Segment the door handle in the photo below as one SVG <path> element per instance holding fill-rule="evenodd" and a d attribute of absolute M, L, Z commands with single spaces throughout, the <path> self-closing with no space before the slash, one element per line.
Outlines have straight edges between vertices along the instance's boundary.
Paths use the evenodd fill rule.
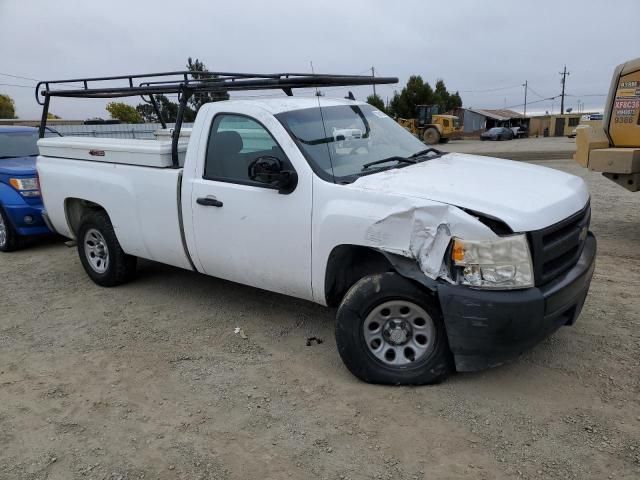
<path fill-rule="evenodd" d="M 205 206 L 223 207 L 223 203 L 212 196 L 206 196 L 208 197 L 203 197 L 199 198 L 196 200 L 197 204 Z"/>

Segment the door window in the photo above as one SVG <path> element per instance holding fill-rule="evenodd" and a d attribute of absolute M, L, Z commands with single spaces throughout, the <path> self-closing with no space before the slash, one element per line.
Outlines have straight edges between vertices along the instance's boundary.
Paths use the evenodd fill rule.
<path fill-rule="evenodd" d="M 288 163 L 282 150 L 270 134 L 262 125 L 252 118 L 240 115 L 228 114 L 220 114 L 214 118 L 208 142 L 205 164 L 204 178 L 208 179 L 261 186 L 266 185 L 251 180 L 248 175 L 249 165 L 256 159 L 263 156 L 269 156 L 276 157 L 284 163 Z"/>

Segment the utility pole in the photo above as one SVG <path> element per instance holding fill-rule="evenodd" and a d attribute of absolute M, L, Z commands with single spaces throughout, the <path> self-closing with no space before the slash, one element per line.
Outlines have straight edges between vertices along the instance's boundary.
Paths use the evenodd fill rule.
<path fill-rule="evenodd" d="M 565 64 L 563 72 L 559 72 L 560 75 L 562 75 L 562 79 L 561 81 L 562 85 L 561 104 L 561 115 L 564 114 L 564 106 L 565 92 L 566 76 L 570 74 L 570 72 L 567 72 Z"/>
<path fill-rule="evenodd" d="M 377 96 L 376 92 L 376 88 L 375 83 L 372 84 L 373 88 L 373 93 L 374 97 Z M 375 68 L 373 66 L 371 67 L 372 77 L 375 77 Z"/>
<path fill-rule="evenodd" d="M 524 110 L 523 117 L 526 118 L 526 111 L 527 101 L 527 97 L 528 81 L 525 81 L 525 84 L 523 84 L 525 90 L 524 91 Z"/>

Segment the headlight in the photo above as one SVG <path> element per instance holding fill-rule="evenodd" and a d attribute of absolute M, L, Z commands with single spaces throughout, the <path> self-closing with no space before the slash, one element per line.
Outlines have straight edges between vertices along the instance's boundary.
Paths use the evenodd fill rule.
<path fill-rule="evenodd" d="M 534 287 L 534 278 L 531 257 L 527 240 L 525 235 L 514 235 L 487 241 L 472 241 L 455 238 L 452 251 L 452 259 L 456 270 L 457 278 L 460 284 L 487 289 L 512 289 Z"/>
<path fill-rule="evenodd" d="M 30 177 L 26 178 L 10 178 L 9 183 L 24 196 L 27 197 L 35 197 L 40 196 L 39 185 L 38 179 L 35 177 Z"/>

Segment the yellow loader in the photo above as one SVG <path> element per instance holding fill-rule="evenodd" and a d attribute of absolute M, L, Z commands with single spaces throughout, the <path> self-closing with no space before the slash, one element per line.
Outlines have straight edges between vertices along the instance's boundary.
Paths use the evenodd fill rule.
<path fill-rule="evenodd" d="M 593 171 L 601 172 L 604 176 L 632 192 L 640 191 L 640 58 L 636 58 L 616 67 L 605 106 L 602 127 L 583 126 L 577 127 L 575 161 Z"/>
<path fill-rule="evenodd" d="M 446 143 L 452 138 L 456 137 L 460 130 L 458 117 L 451 115 L 438 114 L 438 105 L 418 105 L 416 113 L 416 118 L 409 119 L 397 118 L 398 123 L 422 140 L 426 144 L 431 145 L 441 143 Z"/>

